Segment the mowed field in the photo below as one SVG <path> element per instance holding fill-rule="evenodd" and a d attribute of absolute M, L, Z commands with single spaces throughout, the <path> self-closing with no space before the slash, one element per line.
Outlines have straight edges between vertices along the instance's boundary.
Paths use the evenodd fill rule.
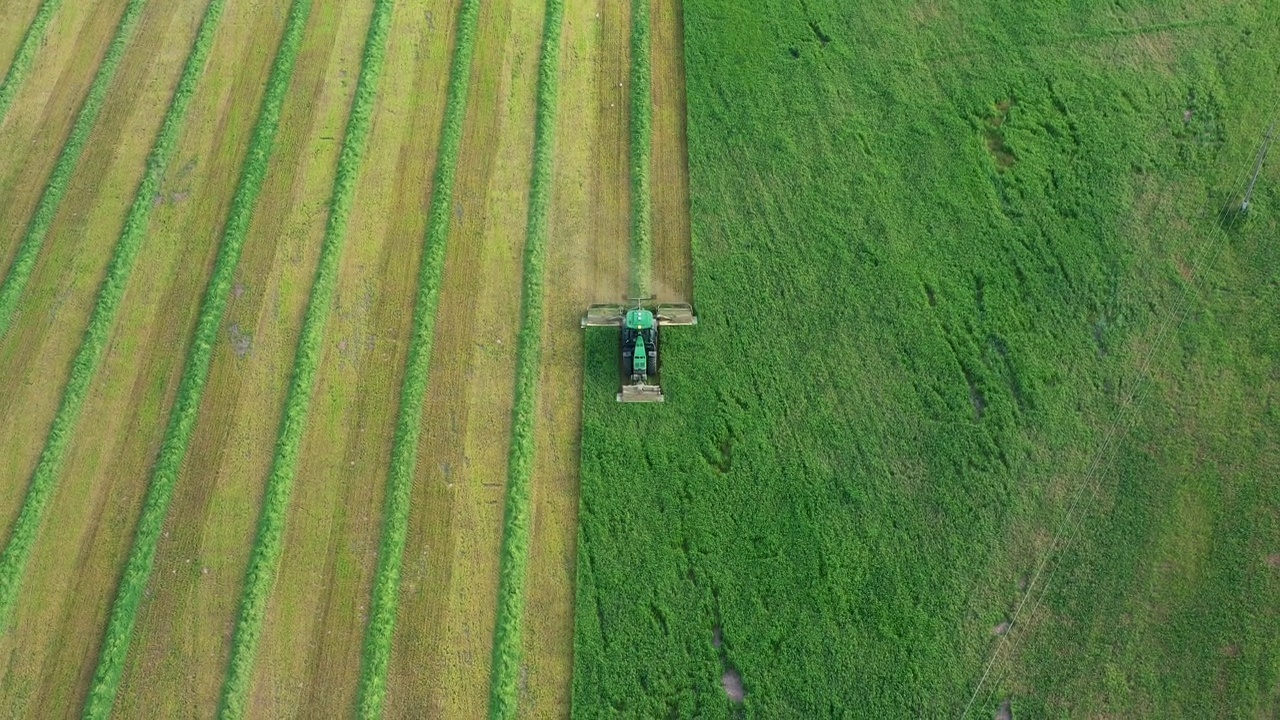
<path fill-rule="evenodd" d="M 627 292 L 629 239 L 629 13 L 616 3 L 427 2 L 252 3 L 245 0 L 124 1 L 99 3 L 7 2 L 0 23 L 0 56 L 13 100 L 0 114 L 0 444 L 0 517 L 8 530 L 0 574 L 0 712 L 14 716 L 333 716 L 358 711 L 400 717 L 477 717 L 490 707 L 495 624 L 523 623 L 518 701 L 524 716 L 555 717 L 569 713 L 582 359 L 577 317 L 589 302 L 617 300 Z M 654 92 L 663 102 L 654 172 L 665 181 L 657 265 L 667 299 L 687 299 L 690 291 L 679 8 L 664 2 Z M 500 559 L 510 482 L 531 486 L 527 584 L 501 590 L 529 597 L 523 619 L 498 617 Z M 509 478 L 516 371 L 520 347 L 541 347 L 543 361 L 536 401 L 536 461 L 527 477 Z M 522 291 L 536 281 L 546 302 L 537 336 L 521 339 Z M 549 150 L 549 213 L 530 213 L 536 148 Z M 544 267 L 523 258 L 533 216 L 545 218 Z M 547 133 L 535 133 L 538 105 L 555 84 L 559 98 Z M 389 609 L 393 632 L 369 633 L 371 615 Z M 408 478 L 407 503 L 397 503 L 396 478 Z"/>
<path fill-rule="evenodd" d="M 0 677 L 0 713 L 10 716 L 156 717 L 975 716 L 1274 717 L 1280 700 L 1280 361 L 1275 160 L 1263 167 L 1249 214 L 1234 212 L 1276 107 L 1277 9 L 1266 2 L 870 3 L 698 0 L 481 1 L 15 0 L 0 7 Z M 698 304 L 699 326 L 663 331 L 664 405 L 617 405 L 617 335 L 577 328 L 584 306 L 638 293 Z"/>

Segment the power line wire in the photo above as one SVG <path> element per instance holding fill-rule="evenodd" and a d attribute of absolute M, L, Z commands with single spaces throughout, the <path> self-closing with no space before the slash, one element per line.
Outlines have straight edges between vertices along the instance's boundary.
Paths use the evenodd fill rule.
<path fill-rule="evenodd" d="M 1135 379 L 1134 388 L 1123 401 L 1113 422 L 1095 454 L 1083 481 L 1077 489 L 1046 553 L 1042 558 L 1010 620 L 1008 630 L 1001 637 L 961 715 L 962 720 L 967 716 L 1000 656 L 1001 651 L 1017 629 L 1020 616 L 1040 577 L 1054 556 L 1059 544 L 1066 548 L 1082 523 L 1080 518 L 1070 532 L 1066 531 L 1084 490 L 1088 487 L 1092 501 L 1096 496 L 1097 488 L 1101 481 L 1100 471 L 1122 424 L 1141 393 L 1145 392 L 1148 373 L 1152 361 L 1162 345 L 1170 327 L 1179 327 L 1185 319 L 1186 307 L 1191 290 L 1200 278 L 1201 268 L 1213 264 L 1221 250 L 1221 240 L 1227 239 L 1227 231 L 1218 220 L 1214 220 L 1210 239 L 1204 242 L 1192 264 L 1192 269 L 1172 312 L 1166 315 Z M 1246 186 L 1243 180 L 1251 175 L 1247 168 L 1219 213 L 1219 218 L 1231 209 L 1239 195 L 1238 187 L 1245 187 L 1246 198 L 1241 207 L 1242 212 L 1229 214 L 1230 229 L 1234 229 L 1243 219 L 1251 193 L 1280 113 L 1279 108 L 1272 116 L 1270 126 L 1254 167 L 1253 178 Z M 1056 565 L 1046 578 L 1041 591 L 1031 609 L 1032 617 L 1047 593 Z M 1022 633 L 1018 633 L 1018 638 L 1005 656 L 1007 662 L 1021 640 Z"/>

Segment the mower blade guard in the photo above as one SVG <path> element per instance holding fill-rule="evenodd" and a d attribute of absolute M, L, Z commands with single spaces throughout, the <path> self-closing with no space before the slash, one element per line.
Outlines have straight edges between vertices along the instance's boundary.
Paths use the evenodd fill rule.
<path fill-rule="evenodd" d="M 697 325 L 697 319 L 691 305 L 684 303 L 666 303 L 658 305 L 654 313 L 660 323 L 668 326 Z"/>
<path fill-rule="evenodd" d="M 633 402 L 664 402 L 664 397 L 661 389 L 659 385 L 637 384 L 635 385 L 623 385 L 617 396 L 617 401 L 626 403 Z"/>
<path fill-rule="evenodd" d="M 622 305 L 610 304 L 606 305 L 598 304 L 589 306 L 586 313 L 581 320 L 581 328 L 610 326 L 615 327 L 622 325 L 624 313 Z"/>

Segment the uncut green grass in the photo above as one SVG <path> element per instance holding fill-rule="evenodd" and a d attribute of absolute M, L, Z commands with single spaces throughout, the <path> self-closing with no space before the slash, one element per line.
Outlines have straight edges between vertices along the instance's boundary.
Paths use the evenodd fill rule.
<path fill-rule="evenodd" d="M 161 448 L 152 468 L 152 474 L 130 552 L 117 589 L 94 676 L 83 712 L 86 718 L 108 716 L 114 703 L 136 623 L 137 613 L 153 567 L 156 552 L 179 473 L 190 442 L 208 374 L 211 357 L 245 239 L 263 183 L 278 128 L 282 108 L 311 7 L 310 0 L 293 1 L 261 103 L 237 186 L 231 204 L 210 280 L 204 294 L 195 329 Z M 200 38 L 209 44 L 202 31 Z"/>
<path fill-rule="evenodd" d="M 1093 494 L 1085 495 L 1038 612 L 1021 620 L 970 712 L 987 718 L 1008 698 L 1015 715 L 1264 716 L 1275 713 L 1280 667 L 1280 573 L 1267 564 L 1280 547 L 1280 477 L 1276 237 L 1280 174 L 1266 170 L 1249 220 L 1222 237 L 1217 210 L 1238 184 L 1272 115 L 1280 48 L 1280 10 L 1257 2 L 1227 7 L 1153 3 L 1136 10 L 1097 2 L 889 6 L 765 1 L 746 10 L 727 0 L 685 4 L 693 253 L 699 326 L 663 332 L 664 405 L 616 405 L 616 336 L 587 334 L 573 701 L 576 716 L 694 716 L 732 713 L 721 675 L 736 671 L 747 692 L 741 711 L 758 717 L 936 717 L 962 714 L 998 641 L 992 629 L 1009 617 L 1114 420 L 1125 420 Z M 1187 309 L 1148 366 L 1144 361 L 1164 319 Z M 1222 249 L 1212 264 L 1193 264 L 1209 237 Z M 1121 412 L 1141 378 L 1148 389 Z"/>
<path fill-rule="evenodd" d="M 393 0 L 378 0 L 373 6 L 357 83 L 338 161 L 321 252 L 303 320 L 290 385 L 279 430 L 271 472 L 268 477 L 257 530 L 249 561 L 231 648 L 228 672 L 222 689 L 219 717 L 238 718 L 247 714 L 250 688 L 267 602 L 279 568 L 289 501 L 322 349 L 321 345 L 337 282 L 337 273 L 361 162 L 370 127 L 394 4 Z"/>
<path fill-rule="evenodd" d="M 130 39 L 148 0 L 130 0 L 123 12 L 112 40 L 99 66 L 70 133 L 64 144 L 13 260 L 0 284 L 0 337 L 6 333 L 34 268 L 41 248 L 60 206 L 72 176 L 105 100 Z M 0 558 L 0 566 L 6 563 Z"/>
<path fill-rule="evenodd" d="M 547 0 L 539 65 L 533 168 L 530 183 L 530 201 L 524 255 L 521 320 L 518 346 L 501 558 L 491 677 L 490 717 L 515 718 L 518 710 L 525 591 L 532 530 L 532 496 L 530 482 L 534 464 L 536 410 L 545 299 L 545 273 L 552 189 L 560 44 L 564 10 L 561 0 Z"/>
<path fill-rule="evenodd" d="M 405 544 L 407 539 L 412 481 L 415 475 L 423 405 L 427 387 L 435 318 L 452 214 L 450 207 L 463 133 L 481 0 L 463 0 L 459 10 L 456 40 L 450 75 L 429 213 L 424 238 L 424 254 L 420 268 L 411 335 L 402 383 L 383 512 L 383 525 L 369 615 L 362 653 L 356 715 L 367 718 L 381 716 L 386 694 L 386 677 L 390 658 Z"/>
<path fill-rule="evenodd" d="M 3 123 L 13 99 L 21 85 L 29 75 L 36 52 L 45 42 L 46 32 L 49 22 L 63 0 L 43 0 L 26 31 L 9 67 L 0 83 L 0 123 Z"/>

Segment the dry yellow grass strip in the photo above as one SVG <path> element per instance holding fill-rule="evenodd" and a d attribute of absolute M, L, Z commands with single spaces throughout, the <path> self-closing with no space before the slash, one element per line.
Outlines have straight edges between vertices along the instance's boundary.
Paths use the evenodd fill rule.
<path fill-rule="evenodd" d="M 269 610 L 254 687 L 254 709 L 269 715 L 296 710 L 305 717 L 347 714 L 354 704 L 363 635 L 382 520 L 382 501 L 415 287 L 429 189 L 442 114 L 456 0 L 439 0 L 421 4 L 396 4 L 369 143 L 356 192 L 332 313 L 288 523 L 283 562 Z"/>
<path fill-rule="evenodd" d="M 693 296 L 686 112 L 683 21 L 683 0 L 651 0 L 653 143 L 651 161 L 652 195 L 652 286 L 660 301 L 692 302 Z"/>
<path fill-rule="evenodd" d="M 232 288 L 187 458 L 176 487 L 117 705 L 117 712 L 150 716 L 213 715 L 226 668 L 231 628 L 264 476 L 268 470 L 289 366 L 325 219 L 322 209 L 331 192 L 338 144 L 331 139 L 342 132 L 353 88 L 341 80 L 354 75 L 369 9 L 350 4 L 315 6 L 309 16 L 281 117 L 278 135 Z M 245 19 L 257 34 L 245 60 L 227 65 L 228 70 L 249 64 L 260 70 L 235 78 L 225 97 L 223 122 L 235 123 L 245 106 L 254 107 L 277 47 L 288 7 L 272 5 Z M 341 26 L 348 15 L 356 25 Z"/>
<path fill-rule="evenodd" d="M 505 479 L 521 283 L 521 261 L 533 143 L 536 76 L 543 10 L 540 3 L 483 2 L 472 68 L 471 88 L 452 204 L 453 220 L 448 241 L 437 315 L 396 622 L 387 685 L 386 715 L 397 717 L 482 717 L 487 710 Z"/>
<path fill-rule="evenodd" d="M 627 118 L 629 95 L 629 11 L 627 6 L 600 0 L 593 3 L 567 3 L 564 27 L 550 241 L 548 255 L 544 341 L 533 482 L 534 512 L 524 637 L 524 663 L 528 670 L 526 694 L 521 697 L 521 715 L 540 718 L 567 717 L 570 706 L 582 384 L 582 339 L 577 320 L 590 302 L 617 302 L 627 293 L 629 246 L 629 129 Z"/>

